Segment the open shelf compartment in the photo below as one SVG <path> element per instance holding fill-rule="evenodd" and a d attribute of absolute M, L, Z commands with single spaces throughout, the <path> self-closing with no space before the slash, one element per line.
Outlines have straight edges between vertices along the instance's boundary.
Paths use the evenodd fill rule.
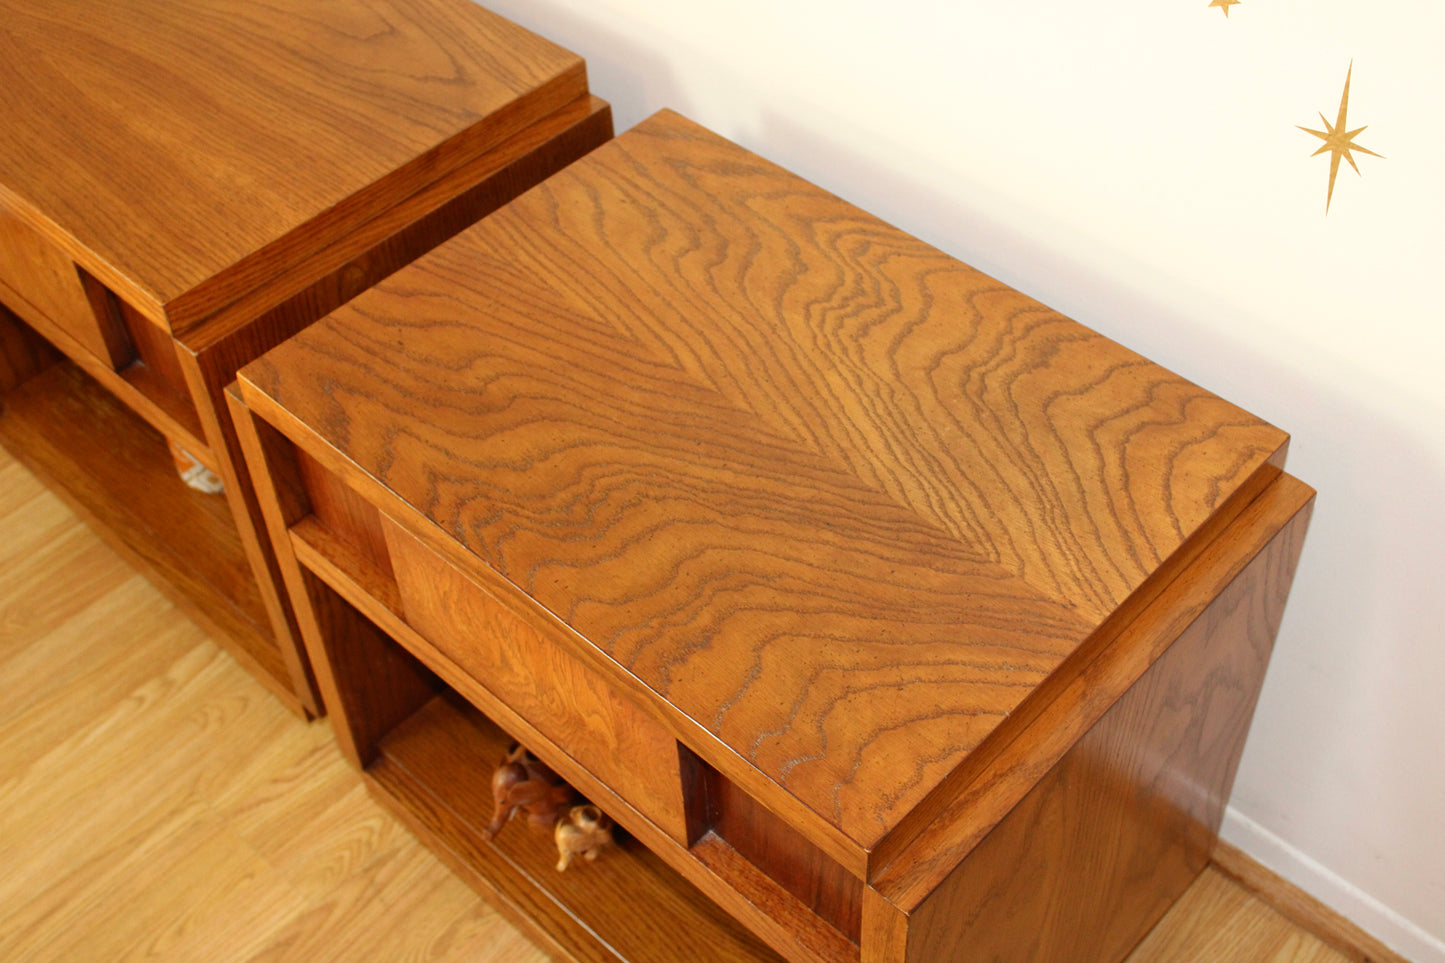
<path fill-rule="evenodd" d="M 179 477 L 163 436 L 70 361 L 56 361 L 3 396 L 0 405 L 0 443 L 63 498 L 103 537 L 142 571 L 167 596 L 246 663 L 261 671 L 263 681 L 290 677 L 285 662 L 269 630 L 269 622 L 235 523 L 224 496 L 193 491 Z M 271 688 L 289 704 L 296 700 L 278 682 Z"/>
<path fill-rule="evenodd" d="M 515 820 L 488 843 L 481 834 L 491 815 L 490 775 L 512 742 L 511 738 L 452 692 L 433 699 L 381 741 L 379 758 L 366 770 L 373 790 L 424 841 L 461 875 L 523 925 L 540 944 L 568 959 L 599 963 L 688 960 L 703 963 L 773 963 L 777 957 L 642 844 L 618 829 L 618 844 L 594 861 L 559 873 L 552 837 Z"/>
<path fill-rule="evenodd" d="M 647 845 L 631 834 L 599 861 L 559 874 L 551 837 L 512 826 L 490 842 L 482 835 L 492 813 L 490 776 L 512 742 L 520 740 L 571 781 L 578 766 L 546 733 L 526 721 L 524 681 L 494 674 L 501 663 L 478 659 L 496 640 L 477 641 L 475 649 L 453 639 L 449 653 L 438 649 L 410 622 L 398 570 L 411 582 L 446 583 L 443 572 L 413 568 L 428 560 L 382 515 L 321 463 L 283 442 L 287 455 L 273 462 L 292 465 L 297 501 L 288 537 L 326 644 L 341 710 L 334 717 L 365 767 L 373 792 L 464 879 L 510 914 L 559 959 L 586 961 L 780 961 L 780 956 L 681 873 L 679 863 L 696 867 L 710 892 L 743 918 L 753 919 L 801 961 L 848 963 L 859 959 L 857 914 L 862 885 L 734 788 L 686 747 L 666 738 L 672 766 L 659 759 L 650 795 L 688 797 L 689 847 L 588 775 L 573 785 L 621 822 L 652 834 Z M 448 609 L 474 634 L 507 629 L 478 616 L 455 594 Z M 504 705 L 486 689 L 499 684 L 521 704 Z M 464 697 L 443 680 L 467 679 Z M 554 652 L 535 665 L 542 672 L 560 656 Z M 596 724 L 606 713 L 599 708 L 586 716 Z"/>

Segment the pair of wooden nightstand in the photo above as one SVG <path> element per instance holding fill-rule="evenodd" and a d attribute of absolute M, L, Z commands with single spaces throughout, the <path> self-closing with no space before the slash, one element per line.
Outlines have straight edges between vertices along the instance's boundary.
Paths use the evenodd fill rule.
<path fill-rule="evenodd" d="M 395 243 L 432 215 L 375 213 L 373 242 L 310 281 L 290 257 L 249 262 L 258 291 L 191 323 L 166 320 L 203 426 L 207 450 L 227 482 L 235 527 L 256 524 L 257 583 L 302 639 L 290 678 L 310 667 L 343 750 L 415 832 L 561 959 L 807 963 L 1121 959 L 1208 861 L 1307 525 L 1313 492 L 1282 471 L 1288 436 L 1262 421 L 682 118 L 664 112 L 605 145 L 607 117 L 561 54 L 534 125 L 571 110 L 514 187 L 540 183 L 469 228 Z M 559 875 L 549 837 L 511 829 L 489 842 L 490 772 L 516 738 L 619 822 L 622 844 L 593 863 Z M 134 361 L 83 389 L 69 367 L 47 368 L 6 396 L 6 435 L 49 437 L 60 429 L 25 415 L 30 397 L 91 398 L 79 408 L 124 413 Z M 81 300 L 136 312 L 115 278 L 41 231 L 74 264 Z M 12 323 L 9 369 L 22 375 L 46 353 Z M 485 200 L 456 215 L 468 222 L 501 202 L 491 187 Z M 457 235 L 384 279 L 441 234 Z M 207 299 L 177 296 L 176 318 Z"/>

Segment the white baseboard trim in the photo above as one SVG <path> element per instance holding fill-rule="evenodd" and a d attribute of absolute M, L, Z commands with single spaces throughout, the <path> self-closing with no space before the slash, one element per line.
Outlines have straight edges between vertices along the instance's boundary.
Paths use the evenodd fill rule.
<path fill-rule="evenodd" d="M 1354 923 L 1381 942 L 1414 963 L 1445 963 L 1445 940 L 1431 934 L 1323 866 L 1231 806 L 1226 809 L 1220 835 L 1226 841 Z"/>

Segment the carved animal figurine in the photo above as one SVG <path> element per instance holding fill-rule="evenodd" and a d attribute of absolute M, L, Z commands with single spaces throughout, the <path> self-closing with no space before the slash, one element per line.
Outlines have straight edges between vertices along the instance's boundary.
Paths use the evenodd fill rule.
<path fill-rule="evenodd" d="M 492 789 L 495 807 L 492 819 L 483 832 L 484 838 L 491 840 L 517 812 L 524 812 L 535 827 L 544 828 L 551 827 L 576 797 L 575 791 L 554 772 L 519 744 L 514 744 L 495 770 L 492 779 Z"/>
<path fill-rule="evenodd" d="M 565 817 L 555 825 L 554 838 L 559 854 L 559 860 L 556 866 L 558 871 L 565 871 L 575 856 L 580 855 L 589 862 L 595 859 L 599 851 L 613 843 L 612 822 L 596 805 L 586 804 L 572 807 Z"/>

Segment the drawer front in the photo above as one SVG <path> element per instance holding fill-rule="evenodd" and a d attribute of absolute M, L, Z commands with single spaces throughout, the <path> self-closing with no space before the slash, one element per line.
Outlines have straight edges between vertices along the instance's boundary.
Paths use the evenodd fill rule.
<path fill-rule="evenodd" d="M 583 662 L 509 612 L 482 587 L 389 520 L 384 520 L 386 539 L 406 622 L 565 753 L 673 838 L 685 843 L 686 834 L 678 746 L 667 729 Z"/>
<path fill-rule="evenodd" d="M 130 358 L 128 341 L 118 320 L 108 309 L 103 288 L 93 281 L 97 303 L 94 307 L 80 272 L 70 258 L 53 246 L 4 205 L 0 203 L 0 296 L 23 318 L 52 338 L 57 330 L 113 369 L 123 366 Z"/>

